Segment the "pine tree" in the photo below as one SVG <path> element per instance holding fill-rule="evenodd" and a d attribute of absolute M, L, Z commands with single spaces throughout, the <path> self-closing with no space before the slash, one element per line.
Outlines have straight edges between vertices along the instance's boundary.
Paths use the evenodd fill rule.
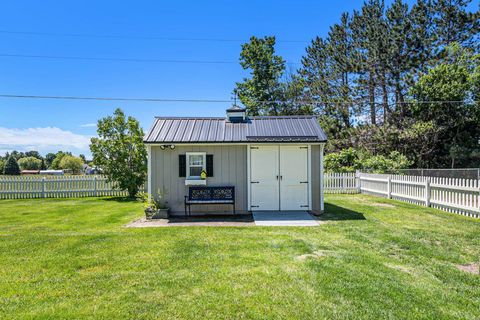
<path fill-rule="evenodd" d="M 406 90 L 405 77 L 412 64 L 410 60 L 410 56 L 413 50 L 410 47 L 409 39 L 411 30 L 411 22 L 409 18 L 409 14 L 408 5 L 401 0 L 396 0 L 386 12 L 386 23 L 388 27 L 388 68 L 390 81 L 393 87 L 395 104 L 396 104 L 395 110 L 401 120 L 405 115 L 404 105 Z"/>
<path fill-rule="evenodd" d="M 371 124 L 377 125 L 376 91 L 378 84 L 378 75 L 384 67 L 382 58 L 385 59 L 385 40 L 384 5 L 383 0 L 369 0 L 362 8 L 361 13 L 355 11 L 352 24 L 353 39 L 357 53 L 357 65 L 356 67 L 359 72 L 358 86 L 357 88 L 361 98 L 367 95 L 369 110 Z"/>
<path fill-rule="evenodd" d="M 347 128 L 351 127 L 351 110 L 353 109 L 351 91 L 351 75 L 353 70 L 352 63 L 352 54 L 353 50 L 352 37 L 350 27 L 350 18 L 348 14 L 344 13 L 341 18 L 341 23 L 332 26 L 328 35 L 327 53 L 329 57 L 328 62 L 328 81 L 330 89 L 330 99 L 335 106 L 339 119 L 343 122 L 343 126 Z"/>
<path fill-rule="evenodd" d="M 301 82 L 304 87 L 302 100 L 308 101 L 315 106 L 321 116 L 322 121 L 322 125 L 330 136 L 336 136 L 342 127 L 342 120 L 338 117 L 337 104 L 331 102 L 331 98 L 333 95 L 330 78 L 329 55 L 328 42 L 322 38 L 316 37 L 306 49 L 306 54 L 302 59 L 302 66 L 299 72 Z"/>
<path fill-rule="evenodd" d="M 438 49 L 443 50 L 447 46 L 455 42 L 471 47 L 474 43 L 474 35 L 478 33 L 479 22 L 478 20 L 480 11 L 473 13 L 467 12 L 466 7 L 473 1 L 469 0 L 435 0 L 432 5 L 435 12 L 434 22 L 436 27 L 435 38 Z"/>
<path fill-rule="evenodd" d="M 20 169 L 16 159 L 13 154 L 9 156 L 5 164 L 3 169 L 3 173 L 6 175 L 20 175 Z"/>

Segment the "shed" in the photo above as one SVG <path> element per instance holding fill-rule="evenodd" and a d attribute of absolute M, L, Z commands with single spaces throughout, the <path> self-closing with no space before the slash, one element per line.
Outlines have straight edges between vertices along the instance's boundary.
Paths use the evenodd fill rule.
<path fill-rule="evenodd" d="M 148 192 L 156 197 L 159 190 L 170 207 L 172 214 L 184 213 L 184 199 L 191 186 L 235 186 L 235 206 L 237 212 L 257 211 L 280 211 L 307 210 L 315 212 L 322 212 L 324 208 L 323 199 L 323 152 L 327 137 L 319 124 L 316 116 L 263 116 L 253 117 L 247 116 L 245 109 L 235 106 L 226 110 L 226 117 L 156 117 L 144 139 L 148 152 Z M 192 207 L 196 213 L 220 213 L 231 212 L 227 206 L 208 205 Z"/>

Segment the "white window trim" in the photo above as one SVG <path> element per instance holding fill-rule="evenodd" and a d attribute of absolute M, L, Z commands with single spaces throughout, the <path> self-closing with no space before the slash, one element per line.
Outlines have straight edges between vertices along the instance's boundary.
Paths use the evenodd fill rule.
<path fill-rule="evenodd" d="M 196 166 L 191 166 L 190 163 L 190 156 L 197 156 L 199 155 L 203 157 L 203 161 L 202 170 L 206 170 L 206 152 L 187 152 L 186 155 L 186 180 L 200 180 L 200 176 L 190 176 L 190 168 L 193 167 L 198 167 Z"/>

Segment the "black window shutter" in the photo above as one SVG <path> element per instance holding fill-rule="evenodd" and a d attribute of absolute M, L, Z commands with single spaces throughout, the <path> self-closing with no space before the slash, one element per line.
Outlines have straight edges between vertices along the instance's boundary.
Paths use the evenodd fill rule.
<path fill-rule="evenodd" d="M 179 177 L 186 177 L 186 155 L 179 155 Z"/>
<path fill-rule="evenodd" d="M 206 155 L 206 169 L 207 175 L 208 177 L 212 177 L 214 176 L 213 159 L 213 155 Z"/>

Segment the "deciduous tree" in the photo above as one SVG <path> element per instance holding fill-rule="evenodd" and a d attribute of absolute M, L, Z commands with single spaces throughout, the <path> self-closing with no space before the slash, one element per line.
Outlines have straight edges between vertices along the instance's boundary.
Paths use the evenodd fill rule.
<path fill-rule="evenodd" d="M 117 188 L 128 191 L 129 197 L 133 198 L 145 182 L 147 171 L 146 160 L 147 162 L 147 154 L 143 139 L 144 133 L 137 120 L 130 116 L 127 118 L 121 109 L 116 109 L 113 116 L 109 116 L 99 120 L 97 126 L 97 130 L 98 138 L 92 138 L 90 148 L 93 158 L 93 162 L 98 166 L 102 168 L 109 181 L 114 182 Z"/>

